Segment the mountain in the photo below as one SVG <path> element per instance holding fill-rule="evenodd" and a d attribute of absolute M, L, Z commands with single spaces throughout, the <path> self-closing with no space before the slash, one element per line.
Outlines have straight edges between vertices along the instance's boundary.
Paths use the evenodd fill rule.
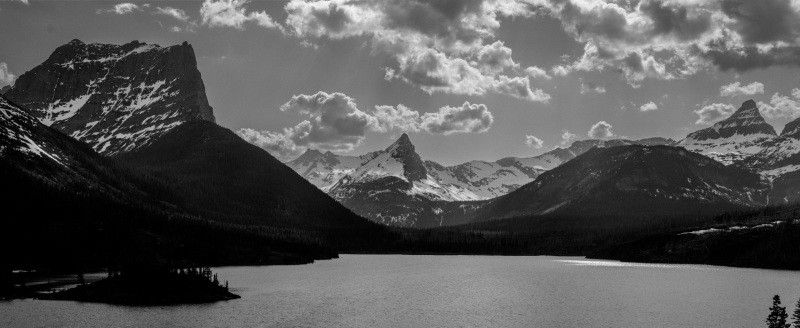
<path fill-rule="evenodd" d="M 352 213 L 263 150 L 244 141 L 231 131 L 206 120 L 196 120 L 181 124 L 140 149 L 116 156 L 119 161 L 158 178 L 174 189 L 188 208 L 206 219 L 230 223 L 294 228 L 301 227 L 370 227 L 369 222 Z"/>
<path fill-rule="evenodd" d="M 633 141 L 620 139 L 608 140 L 593 139 L 576 141 L 566 148 L 557 148 L 536 157 L 524 158 L 507 157 L 494 162 L 480 161 L 473 161 L 458 165 L 447 167 L 442 166 L 430 161 L 425 162 L 429 171 L 435 178 L 444 183 L 456 185 L 468 190 L 486 200 L 504 195 L 535 179 L 544 172 L 554 168 L 570 160 L 594 147 L 611 147 L 636 144 L 647 145 L 671 145 L 676 142 L 671 139 L 657 137 Z"/>
<path fill-rule="evenodd" d="M 478 211 L 476 217 L 482 220 L 550 214 L 556 215 L 592 217 L 644 217 L 659 216 L 666 217 L 720 211 L 763 204 L 767 186 L 761 182 L 759 175 L 734 167 L 726 166 L 702 155 L 678 147 L 630 145 L 606 148 L 594 148 L 552 170 L 545 172 L 533 182 L 497 199 Z"/>
<path fill-rule="evenodd" d="M 768 171 L 765 175 L 772 176 L 779 175 L 791 171 L 795 171 L 800 168 L 800 117 L 786 124 L 780 136 L 764 143 L 763 149 L 743 162 L 745 166 L 764 171 Z"/>
<path fill-rule="evenodd" d="M 185 261 L 187 253 L 194 263 L 218 264 L 303 263 L 336 256 L 337 250 L 357 251 L 378 246 L 396 236 L 380 226 L 358 216 L 309 183 L 263 150 L 247 143 L 230 131 L 215 124 L 212 109 L 208 106 L 192 48 L 187 44 L 166 48 L 134 42 L 121 46 L 83 43 L 76 40 L 57 49 L 46 62 L 21 76 L 6 95 L 25 102 L 29 107 L 18 106 L 14 100 L 3 98 L 1 153 L 4 186 L 12 190 L 23 190 L 4 205 L 18 213 L 26 212 L 26 219 L 14 217 L 9 231 L 25 230 L 25 234 L 9 239 L 27 245 L 26 238 L 37 242 L 35 257 L 20 256 L 19 261 L 34 260 L 55 242 L 88 246 L 95 241 L 103 250 L 89 262 L 97 266 L 105 258 L 138 258 L 135 254 L 116 256 L 103 253 L 123 249 L 127 252 L 143 251 L 142 256 Z M 74 254 L 52 253 L 73 259 L 88 250 L 65 247 Z M 118 232 L 120 239 L 104 233 Z"/>
<path fill-rule="evenodd" d="M 764 149 L 765 144 L 777 136 L 774 129 L 761 115 L 756 104 L 753 100 L 747 100 L 729 117 L 716 123 L 712 126 L 689 134 L 686 138 L 680 141 L 678 145 L 692 151 L 704 154 L 727 165 L 740 161 L 759 152 Z"/>
<path fill-rule="evenodd" d="M 414 227 L 430 227 L 448 224 L 446 218 L 449 212 L 442 207 L 450 208 L 445 202 L 478 200 L 479 196 L 455 185 L 443 184 L 428 174 L 425 164 L 417 153 L 407 134 L 403 134 L 399 139 L 384 150 L 357 157 L 360 161 L 359 165 L 348 169 L 345 174 L 342 170 L 332 171 L 344 173 L 334 184 L 329 186 L 327 192 L 337 200 L 358 214 L 380 223 L 399 226 Z M 346 158 L 338 163 L 340 168 L 345 167 L 342 163 L 349 164 L 353 158 Z M 291 165 L 295 169 L 302 163 L 298 162 Z"/>
<path fill-rule="evenodd" d="M 0 176 L 5 193 L 0 202 L 5 210 L 0 237 L 0 246 L 15 251 L 7 253 L 0 267 L 3 272 L 19 269 L 50 270 L 76 272 L 146 265 L 162 262 L 220 265 L 271 263 L 307 263 L 315 259 L 335 257 L 335 251 L 319 242 L 303 240 L 297 236 L 271 236 L 260 231 L 203 220 L 189 210 L 175 192 L 160 180 L 95 152 L 91 147 L 42 124 L 14 103 L 0 96 Z"/>
<path fill-rule="evenodd" d="M 111 155 L 134 150 L 147 144 L 156 137 L 185 122 L 200 119 L 213 122 L 215 118 L 206 98 L 205 89 L 197 64 L 192 46 L 185 42 L 180 45 L 166 47 L 134 41 L 123 45 L 100 44 L 96 43 L 86 44 L 78 40 L 73 40 L 54 51 L 46 61 L 20 76 L 4 96 L 22 107 L 46 125 L 89 144 L 97 151 L 103 154 Z"/>

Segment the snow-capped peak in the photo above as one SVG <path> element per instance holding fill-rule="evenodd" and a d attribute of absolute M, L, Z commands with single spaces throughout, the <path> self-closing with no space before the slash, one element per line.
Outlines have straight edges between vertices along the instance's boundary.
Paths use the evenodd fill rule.
<path fill-rule="evenodd" d="M 680 141 L 679 145 L 693 151 L 705 154 L 725 164 L 731 164 L 745 159 L 759 152 L 764 148 L 764 144 L 777 136 L 773 127 L 767 123 L 760 113 L 756 104 L 752 99 L 743 103 L 740 108 L 729 117 L 716 123 L 712 126 L 689 134 L 684 140 Z"/>

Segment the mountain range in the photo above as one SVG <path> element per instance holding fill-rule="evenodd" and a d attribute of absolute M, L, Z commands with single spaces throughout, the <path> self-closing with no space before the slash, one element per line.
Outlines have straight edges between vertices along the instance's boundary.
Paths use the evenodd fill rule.
<path fill-rule="evenodd" d="M 696 210 L 709 205 L 712 213 L 740 206 L 748 207 L 796 200 L 798 188 L 793 185 L 800 177 L 796 172 L 800 167 L 800 119 L 790 122 L 779 136 L 762 117 L 754 101 L 748 100 L 730 116 L 707 128 L 691 133 L 679 141 L 657 137 L 638 140 L 579 140 L 564 148 L 556 148 L 536 157 L 524 158 L 507 157 L 494 162 L 474 161 L 452 166 L 444 166 L 428 159 L 421 162 L 408 136 L 404 134 L 387 149 L 360 156 L 342 156 L 310 149 L 296 159 L 286 163 L 293 170 L 355 212 L 376 222 L 398 226 L 427 227 L 458 224 L 519 215 L 547 214 L 553 212 L 576 213 L 566 203 L 597 202 L 598 192 L 627 183 L 628 187 L 616 190 L 638 189 L 637 195 L 671 209 L 672 203 L 691 203 L 698 200 Z M 648 202 L 633 203 L 611 192 L 605 202 L 621 209 L 629 205 L 637 207 Z M 582 192 L 567 186 L 570 182 L 562 178 L 585 177 L 588 169 L 598 181 L 581 181 Z M 635 184 L 642 181 L 657 180 L 664 186 L 652 190 Z M 741 181 L 715 181 L 722 176 L 747 176 Z M 670 171 L 663 163 L 688 168 L 679 174 Z M 626 147 L 624 161 L 620 162 L 614 147 Z M 560 177 L 547 174 L 552 171 L 562 173 Z M 608 208 L 601 213 L 621 212 Z M 590 156 L 580 156 L 597 148 Z M 496 208 L 506 208 L 506 212 L 501 214 Z M 581 162 L 572 166 L 565 165 L 573 161 Z M 553 188 L 568 188 L 557 192 Z M 656 199 L 670 199 L 666 203 Z"/>
<path fill-rule="evenodd" d="M 564 148 L 556 148 L 538 156 L 526 158 L 507 157 L 494 161 L 473 161 L 449 167 L 421 157 L 406 133 L 386 148 L 358 156 L 346 156 L 310 149 L 292 161 L 281 163 L 261 149 L 245 142 L 231 131 L 216 124 L 192 48 L 188 43 L 167 47 L 136 42 L 121 45 L 87 44 L 76 39 L 56 49 L 45 62 L 20 76 L 12 88 L 3 90 L 4 105 L 20 113 L 5 121 L 4 149 L 15 149 L 7 153 L 35 155 L 49 163 L 41 167 L 67 167 L 56 176 L 66 177 L 126 202 L 155 204 L 189 216 L 240 227 L 260 227 L 262 233 L 320 240 L 338 245 L 354 245 L 357 231 L 383 231 L 368 220 L 386 225 L 422 228 L 491 221 L 504 218 L 548 215 L 616 217 L 658 212 L 665 216 L 728 211 L 800 200 L 800 119 L 788 123 L 780 135 L 762 118 L 755 101 L 747 101 L 730 116 L 679 141 L 657 137 L 638 140 L 579 140 Z M 135 183 L 114 183 L 97 168 L 76 169 L 68 163 L 72 152 L 37 143 L 37 137 L 58 132 L 90 147 L 81 151 L 130 173 L 132 180 L 149 181 L 146 187 L 110 188 L 117 185 L 139 186 Z M 43 178 L 54 175 L 35 166 L 29 174 Z"/>

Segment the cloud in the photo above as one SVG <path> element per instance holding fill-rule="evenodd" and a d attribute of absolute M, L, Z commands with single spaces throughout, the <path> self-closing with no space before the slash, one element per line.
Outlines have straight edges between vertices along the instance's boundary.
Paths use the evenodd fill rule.
<path fill-rule="evenodd" d="M 391 1 L 348 1 L 332 0 L 314 1 L 292 0 L 284 7 L 287 13 L 286 26 L 287 33 L 295 36 L 307 43 L 313 43 L 323 39 L 335 40 L 360 37 L 366 38 L 374 54 L 384 54 L 394 59 L 394 63 L 386 69 L 386 80 L 399 80 L 419 88 L 428 93 L 445 93 L 467 95 L 483 95 L 489 93 L 496 93 L 534 102 L 547 102 L 551 98 L 544 90 L 531 88 L 529 77 L 519 70 L 519 64 L 513 60 L 513 50 L 494 37 L 500 25 L 500 17 L 509 17 L 532 14 L 523 3 L 491 0 L 443 1 L 415 0 Z"/>
<path fill-rule="evenodd" d="M 394 130 L 398 130 L 406 132 L 412 131 L 416 132 L 420 130 L 420 113 L 401 104 L 400 104 L 395 107 L 386 105 L 376 106 L 372 114 L 377 119 L 379 128 L 378 131 L 383 132 Z"/>
<path fill-rule="evenodd" d="M 593 139 L 607 139 L 615 136 L 612 130 L 612 125 L 604 121 L 600 121 L 593 125 L 588 132 L 588 136 Z"/>
<path fill-rule="evenodd" d="M 265 28 L 282 30 L 282 26 L 278 24 L 264 11 L 259 11 L 247 12 L 245 6 L 250 0 L 204 0 L 200 10 L 201 20 L 202 24 L 212 27 L 232 27 L 238 29 L 244 29 L 244 24 L 251 22 Z"/>
<path fill-rule="evenodd" d="M 693 112 L 698 115 L 699 119 L 694 123 L 697 125 L 710 125 L 727 117 L 731 115 L 735 111 L 735 107 L 729 104 L 717 103 L 713 103 L 705 106 Z"/>
<path fill-rule="evenodd" d="M 561 145 L 564 146 L 569 146 L 572 142 L 578 138 L 578 136 L 577 135 L 572 133 L 567 130 L 563 130 Z"/>
<path fill-rule="evenodd" d="M 493 123 L 493 116 L 485 105 L 466 102 L 460 107 L 441 106 L 438 111 L 422 114 L 401 104 L 396 106 L 380 105 L 369 111 L 363 111 L 358 108 L 354 99 L 342 93 L 328 93 L 320 91 L 312 95 L 296 95 L 280 107 L 280 111 L 300 113 L 308 118 L 293 126 L 285 128 L 281 132 L 259 131 L 252 129 L 241 129 L 236 133 L 245 140 L 266 150 L 281 160 L 287 160 L 302 153 L 305 149 L 312 148 L 339 151 L 350 151 L 362 143 L 367 132 L 383 133 L 396 131 L 411 132 L 424 131 L 428 133 L 448 135 L 455 133 L 479 133 L 487 131 Z"/>
<path fill-rule="evenodd" d="M 157 14 L 169 16 L 181 21 L 188 21 L 189 19 L 188 15 L 181 9 L 174 8 L 170 7 L 156 7 L 156 12 L 155 10 L 154 14 Z"/>
<path fill-rule="evenodd" d="M 387 54 L 396 61 L 387 68 L 388 76 L 419 87 L 428 92 L 479 95 L 508 89 L 498 88 L 498 81 L 502 75 L 509 81 L 524 75 L 534 79 L 568 75 L 580 71 L 617 71 L 628 84 L 638 88 L 645 79 L 669 80 L 682 79 L 709 69 L 744 71 L 775 66 L 800 66 L 800 2 L 793 0 L 766 0 L 754 1 L 732 0 L 497 0 L 436 1 L 429 0 L 365 1 L 326 0 L 320 1 L 292 0 L 286 5 L 286 33 L 300 38 L 305 45 L 328 39 L 365 38 L 375 54 Z M 497 38 L 501 24 L 512 19 L 535 19 L 545 15 L 558 20 L 568 36 L 583 46 L 583 53 L 549 69 L 549 75 L 540 67 L 520 69 L 510 47 Z M 542 97 L 522 97 L 535 102 Z M 520 93 L 505 93 L 512 96 Z"/>
<path fill-rule="evenodd" d="M 584 47 L 583 54 L 574 61 L 552 67 L 551 72 L 555 75 L 564 75 L 577 71 L 617 70 L 630 85 L 638 87 L 644 79 L 682 79 L 707 69 L 744 71 L 775 66 L 800 66 L 800 2 L 792 0 L 769 0 L 753 1 L 731 0 L 673 0 L 617 1 L 595 0 L 528 0 L 532 11 L 548 15 L 560 21 L 565 32 Z"/>
<path fill-rule="evenodd" d="M 293 143 L 290 139 L 286 138 L 285 134 L 278 133 L 267 131 L 259 131 L 248 128 L 242 128 L 235 132 L 237 133 L 242 139 L 267 151 L 281 161 L 288 161 L 302 154 L 304 148 L 299 147 Z"/>
<path fill-rule="evenodd" d="M 296 95 L 289 101 L 281 106 L 280 110 L 284 112 L 296 112 L 307 115 L 309 119 L 302 122 L 293 128 L 289 129 L 289 137 L 295 144 L 305 146 L 309 145 L 319 148 L 337 150 L 351 150 L 362 142 L 365 133 L 378 125 L 376 118 L 358 109 L 354 99 L 341 93 L 331 93 L 319 92 L 313 95 Z"/>
<path fill-rule="evenodd" d="M 8 68 L 7 64 L 4 62 L 0 62 L 0 87 L 2 87 L 8 85 L 13 85 L 14 81 L 15 81 L 16 77 Z"/>
<path fill-rule="evenodd" d="M 551 80 L 552 76 L 548 75 L 546 71 L 543 69 L 536 66 L 532 66 L 525 69 L 525 73 L 528 74 L 529 77 L 533 79 L 538 79 Z"/>
<path fill-rule="evenodd" d="M 751 96 L 757 94 L 764 94 L 764 85 L 759 82 L 753 82 L 747 85 L 743 86 L 737 80 L 737 82 L 726 85 L 720 87 L 720 96 L 724 97 L 747 96 Z"/>
<path fill-rule="evenodd" d="M 421 117 L 420 128 L 430 133 L 448 135 L 454 133 L 479 133 L 488 131 L 494 121 L 492 113 L 482 104 L 472 104 L 466 102 L 460 107 L 450 107 L 446 106 L 441 108 L 436 112 L 430 113 L 426 113 Z"/>
<path fill-rule="evenodd" d="M 478 64 L 477 66 L 488 73 L 501 73 L 507 69 L 519 68 L 519 64 L 515 63 L 512 57 L 512 50 L 504 45 L 504 43 L 500 41 L 496 41 L 490 45 L 485 46 L 478 50 L 477 56 Z"/>
<path fill-rule="evenodd" d="M 652 101 L 642 105 L 639 109 L 641 112 L 654 111 L 658 109 L 658 106 Z"/>
<path fill-rule="evenodd" d="M 110 13 L 121 15 L 132 13 L 138 11 L 142 11 L 144 6 L 139 6 L 133 3 L 120 3 L 115 5 L 112 9 L 98 9 L 96 12 L 97 14 Z"/>
<path fill-rule="evenodd" d="M 29 5 L 29 0 L 18 0 L 21 2 L 27 5 Z"/>
<path fill-rule="evenodd" d="M 604 94 L 607 92 L 606 91 L 605 87 L 594 84 L 596 83 L 588 82 L 582 82 L 581 80 L 581 88 L 580 93 L 583 94 L 594 92 L 600 94 Z"/>
<path fill-rule="evenodd" d="M 525 138 L 525 144 L 529 147 L 535 149 L 540 149 L 543 147 L 544 143 L 542 140 L 535 136 L 531 135 L 526 135 Z"/>
<path fill-rule="evenodd" d="M 792 91 L 790 96 L 783 96 L 778 93 L 773 94 L 769 102 L 770 103 L 759 102 L 758 106 L 762 114 L 766 117 L 772 119 L 794 119 L 800 116 L 800 89 L 795 87 Z"/>

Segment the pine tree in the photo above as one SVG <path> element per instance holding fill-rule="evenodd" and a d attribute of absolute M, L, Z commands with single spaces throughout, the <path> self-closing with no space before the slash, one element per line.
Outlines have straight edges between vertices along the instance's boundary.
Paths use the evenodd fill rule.
<path fill-rule="evenodd" d="M 796 328 L 800 327 L 800 298 L 796 304 L 795 309 L 792 316 L 792 322 Z"/>
<path fill-rule="evenodd" d="M 781 303 L 780 298 L 777 294 L 773 298 L 773 304 L 770 309 L 770 313 L 766 320 L 767 326 L 769 328 L 788 328 L 791 326 L 785 322 L 788 316 L 785 310 L 785 307 L 780 307 Z"/>

